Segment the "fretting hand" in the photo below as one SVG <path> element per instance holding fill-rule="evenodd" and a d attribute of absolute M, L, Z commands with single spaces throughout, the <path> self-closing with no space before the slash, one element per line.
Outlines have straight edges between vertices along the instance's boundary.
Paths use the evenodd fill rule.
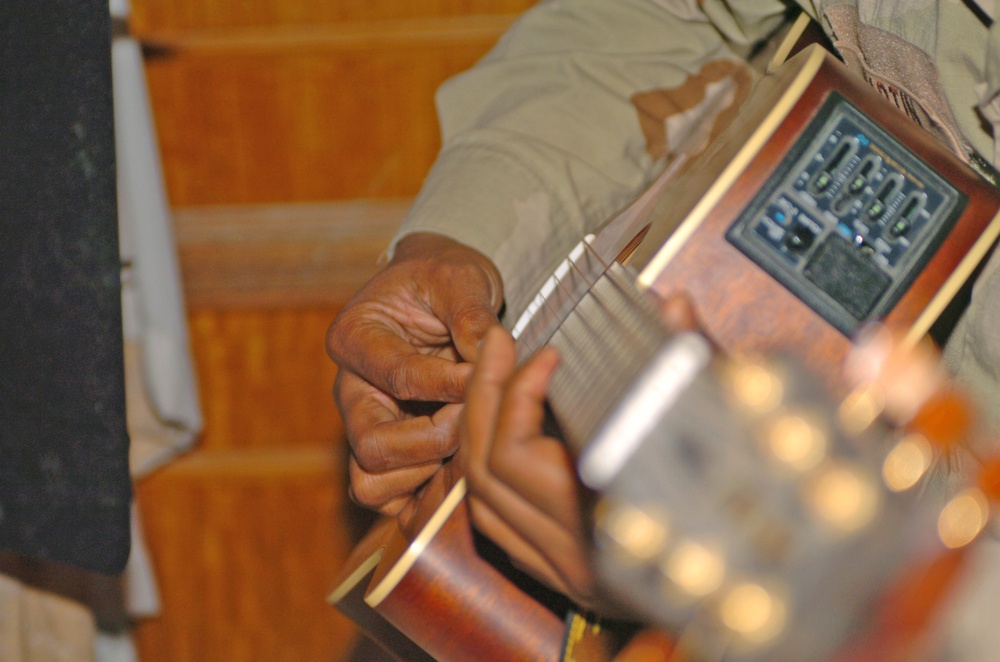
<path fill-rule="evenodd" d="M 333 395 L 342 416 L 350 447 L 350 494 L 357 503 L 393 515 L 399 514 L 410 501 L 410 496 L 458 449 L 457 418 L 482 337 L 489 328 L 498 324 L 497 315 L 503 299 L 501 278 L 495 266 L 481 253 L 438 234 L 413 234 L 399 241 L 393 259 L 360 290 L 333 322 L 327 336 L 327 350 L 339 367 Z"/>
<path fill-rule="evenodd" d="M 474 525 L 506 551 L 514 563 L 539 580 L 583 606 L 608 614 L 622 615 L 620 608 L 600 593 L 588 556 L 589 537 L 581 510 L 582 485 L 578 481 L 576 470 L 563 442 L 542 433 L 546 387 L 560 359 L 552 348 L 544 348 L 518 368 L 514 340 L 500 328 L 488 331 L 471 383 L 461 425 L 462 445 L 460 456 L 469 489 L 471 513 Z M 671 329 L 690 329 L 696 327 L 692 310 L 687 301 L 678 297 L 661 306 L 661 315 Z"/>

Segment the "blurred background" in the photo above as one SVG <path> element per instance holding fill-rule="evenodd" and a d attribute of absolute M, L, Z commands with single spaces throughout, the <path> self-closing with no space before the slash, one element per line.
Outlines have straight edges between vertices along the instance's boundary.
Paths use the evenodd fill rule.
<path fill-rule="evenodd" d="M 484 54 L 530 0 L 132 0 L 126 29 L 141 45 L 181 274 L 205 429 L 193 448 L 138 480 L 136 488 L 141 521 L 159 593 L 159 613 L 140 620 L 134 634 L 141 661 L 342 660 L 355 643 L 355 628 L 323 601 L 364 520 L 345 499 L 342 430 L 330 399 L 335 370 L 322 349 L 325 331 L 340 306 L 374 270 L 376 261 L 439 149 L 432 93 L 445 78 L 467 67 Z"/>

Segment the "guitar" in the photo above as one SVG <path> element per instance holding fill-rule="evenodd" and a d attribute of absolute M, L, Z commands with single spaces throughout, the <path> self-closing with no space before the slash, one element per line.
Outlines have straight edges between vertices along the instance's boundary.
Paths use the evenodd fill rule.
<path fill-rule="evenodd" d="M 616 475 L 595 447 L 626 457 L 614 439 L 594 447 L 591 438 L 621 411 L 617 404 L 661 344 L 662 338 L 642 341 L 656 350 L 651 355 L 630 341 L 624 356 L 608 353 L 623 344 L 618 334 L 629 327 L 643 297 L 627 295 L 603 333 L 584 341 L 574 335 L 580 327 L 599 328 L 588 317 L 601 292 L 651 291 L 665 297 L 681 289 L 693 300 L 706 329 L 726 354 L 785 355 L 817 376 L 836 400 L 850 392 L 837 369 L 851 346 L 850 334 L 875 318 L 911 343 L 923 336 L 982 259 L 1000 231 L 998 193 L 956 157 L 908 121 L 820 47 L 809 47 L 769 72 L 732 125 L 697 162 L 680 159 L 636 203 L 597 234 L 584 240 L 558 269 L 513 329 L 526 353 L 550 341 L 559 345 L 564 359 L 549 392 L 570 446 L 581 458 L 581 475 L 599 490 Z M 437 659 L 559 659 L 564 629 L 558 604 L 510 570 L 486 559 L 469 526 L 462 479 L 444 470 L 425 488 L 412 531 L 381 525 L 357 547 L 330 601 L 386 642 L 394 637 L 405 660 L 420 650 Z M 571 370 L 601 356 L 617 357 L 611 368 L 587 372 L 587 392 Z M 628 268 L 607 267 L 627 260 Z"/>

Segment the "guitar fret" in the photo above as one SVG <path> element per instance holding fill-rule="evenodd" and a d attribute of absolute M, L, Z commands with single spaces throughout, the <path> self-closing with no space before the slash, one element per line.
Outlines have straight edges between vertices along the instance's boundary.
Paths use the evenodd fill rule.
<path fill-rule="evenodd" d="M 593 235 L 587 235 L 568 255 L 545 282 L 535 297 L 518 319 L 511 330 L 511 334 L 519 343 L 522 358 L 526 357 L 546 343 L 552 333 L 579 298 L 593 282 L 598 279 L 604 270 L 604 265 L 597 261 L 588 249 L 589 242 L 593 241 Z M 541 311 L 547 311 L 549 316 L 538 316 Z"/>
<path fill-rule="evenodd" d="M 625 389 L 644 368 L 668 335 L 658 319 L 654 309 L 633 283 L 632 276 L 625 267 L 615 263 L 590 289 L 553 335 L 549 344 L 559 349 L 562 359 L 549 390 L 549 399 L 569 443 L 579 450 L 620 399 Z"/>

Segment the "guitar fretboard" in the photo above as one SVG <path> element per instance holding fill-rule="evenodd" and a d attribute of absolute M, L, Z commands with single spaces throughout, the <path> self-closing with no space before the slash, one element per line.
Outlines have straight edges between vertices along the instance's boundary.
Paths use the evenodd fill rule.
<path fill-rule="evenodd" d="M 518 340 L 521 360 L 546 343 L 559 351 L 561 360 L 548 391 L 549 401 L 567 442 L 576 454 L 582 453 L 587 442 L 602 425 L 613 424 L 615 410 L 646 373 L 655 373 L 657 408 L 671 401 L 668 392 L 673 381 L 660 373 L 677 373 L 678 379 L 685 380 L 693 368 L 700 367 L 708 360 L 707 347 L 699 347 L 694 360 L 686 360 L 663 350 L 671 338 L 650 300 L 635 284 L 635 273 L 616 261 L 607 266 L 589 245 L 588 238 L 581 242 L 555 272 L 515 326 L 513 333 Z M 641 421 L 632 416 L 629 428 L 642 430 Z"/>
<path fill-rule="evenodd" d="M 657 318 L 656 311 L 643 294 L 636 289 L 633 278 L 625 267 L 615 262 L 583 296 L 552 336 L 548 344 L 560 350 L 561 362 L 549 388 L 549 401 L 570 444 L 578 454 L 582 446 L 621 399 L 624 390 L 634 383 L 669 335 Z"/>

